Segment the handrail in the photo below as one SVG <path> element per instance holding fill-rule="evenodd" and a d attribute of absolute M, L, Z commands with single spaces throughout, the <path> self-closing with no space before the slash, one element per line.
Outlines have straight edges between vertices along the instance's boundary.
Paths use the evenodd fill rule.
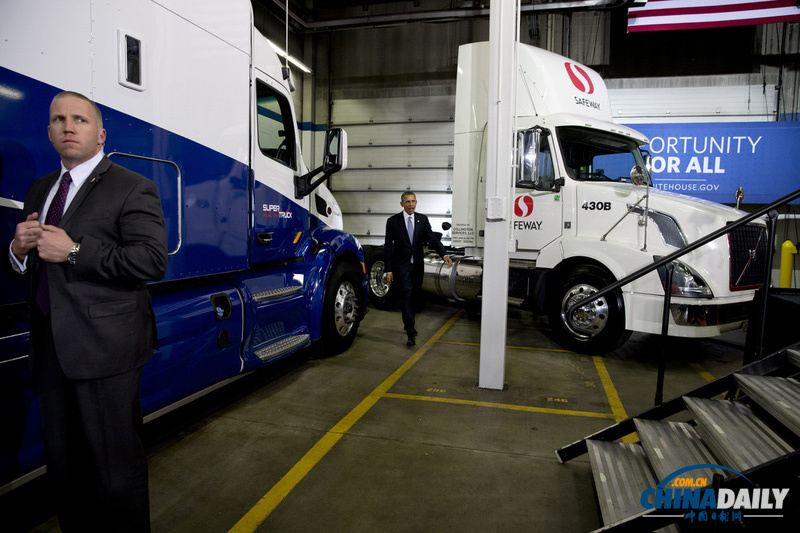
<path fill-rule="evenodd" d="M 800 197 L 800 188 L 761 209 L 715 231 L 654 262 L 643 267 L 570 306 L 565 313 L 570 321 L 573 313 L 578 309 L 641 277 L 706 244 L 748 223 L 769 213 L 775 209 Z M 668 315 L 668 304 L 671 293 L 668 284 L 665 288 L 665 298 L 664 315 L 662 319 L 662 334 L 666 335 Z M 770 239 L 774 241 L 774 221 L 770 233 Z M 656 405 L 660 403 L 660 389 L 656 394 Z M 659 390 L 663 377 L 660 370 L 659 381 Z M 762 301 L 766 307 L 767 297 L 765 293 Z M 772 250 L 770 252 L 768 266 L 771 265 Z M 763 344 L 763 331 L 759 341 Z M 768 277 L 764 288 L 769 286 Z M 767 272 L 765 276 L 770 276 L 772 272 Z"/>

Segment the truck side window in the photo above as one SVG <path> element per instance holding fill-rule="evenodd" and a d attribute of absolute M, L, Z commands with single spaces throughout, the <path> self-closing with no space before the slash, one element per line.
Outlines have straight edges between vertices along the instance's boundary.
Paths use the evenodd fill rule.
<path fill-rule="evenodd" d="M 615 181 L 626 182 L 630 182 L 630 169 L 638 163 L 632 153 L 626 152 L 624 153 L 606 154 L 598 156 L 594 158 L 593 166 L 597 172 Z"/>
<path fill-rule="evenodd" d="M 543 136 L 540 143 L 539 164 L 538 180 L 534 184 L 535 188 L 539 190 L 549 190 L 553 188 L 555 181 L 555 175 L 552 155 L 549 144 L 549 137 Z"/>
<path fill-rule="evenodd" d="M 295 149 L 294 128 L 290 105 L 284 97 L 262 82 L 257 81 L 257 124 L 259 148 L 264 155 L 291 168 L 295 169 Z"/>
<path fill-rule="evenodd" d="M 118 83 L 123 86 L 138 91 L 144 91 L 146 88 L 145 70 L 144 59 L 145 55 L 144 44 L 142 40 L 129 34 L 121 30 L 117 30 L 118 46 L 118 52 L 117 56 L 118 64 Z"/>

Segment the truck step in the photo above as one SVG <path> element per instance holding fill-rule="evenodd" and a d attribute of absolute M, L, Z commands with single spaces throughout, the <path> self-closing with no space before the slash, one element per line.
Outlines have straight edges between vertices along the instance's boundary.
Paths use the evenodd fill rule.
<path fill-rule="evenodd" d="M 306 334 L 287 337 L 272 343 L 254 352 L 262 360 L 268 360 L 279 356 L 285 353 L 304 346 L 309 343 L 309 335 Z"/>
<path fill-rule="evenodd" d="M 725 400 L 714 400 L 703 398 L 684 397 L 684 402 L 692 413 L 697 425 L 696 430 L 710 450 L 721 460 L 723 464 L 742 472 L 792 452 L 794 448 L 776 434 L 745 405 Z"/>
<path fill-rule="evenodd" d="M 634 423 L 641 442 L 657 480 L 660 482 L 677 470 L 699 464 L 718 464 L 717 460 L 703 442 L 695 430 L 690 424 L 681 422 L 665 422 L 643 419 L 635 419 Z M 688 471 L 680 475 L 673 481 L 674 485 L 680 487 L 686 486 L 693 487 L 698 485 L 698 479 L 706 478 L 705 486 L 711 486 L 714 474 L 725 472 L 708 468 L 704 468 Z M 678 481 L 682 478 L 685 482 Z"/>
<path fill-rule="evenodd" d="M 639 444 L 588 440 L 587 445 L 598 500 L 604 524 L 609 526 L 641 513 L 643 509 L 640 500 L 642 492 L 648 488 L 654 488 L 657 482 L 650 468 L 643 450 Z M 680 529 L 673 525 L 658 530 L 659 533 L 677 533 Z"/>
<path fill-rule="evenodd" d="M 301 292 L 303 287 L 300 284 L 295 286 L 288 286 L 270 290 L 263 291 L 253 294 L 253 300 L 256 302 L 262 302 L 287 297 Z"/>
<path fill-rule="evenodd" d="M 742 374 L 736 373 L 734 377 L 740 388 L 762 408 L 795 434 L 800 436 L 800 383 L 794 379 L 788 378 Z"/>

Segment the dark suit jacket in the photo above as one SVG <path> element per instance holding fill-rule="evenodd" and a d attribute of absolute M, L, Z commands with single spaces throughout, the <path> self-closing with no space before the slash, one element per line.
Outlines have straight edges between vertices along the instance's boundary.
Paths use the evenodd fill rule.
<path fill-rule="evenodd" d="M 412 253 L 414 258 L 414 266 L 421 269 L 423 265 L 423 243 L 428 242 L 440 256 L 446 255 L 446 251 L 432 230 L 427 216 L 414 212 L 414 240 L 412 244 L 409 240 L 405 222 L 405 211 L 389 217 L 386 225 L 384 251 L 385 255 L 385 272 L 392 272 L 410 268 Z"/>
<path fill-rule="evenodd" d="M 105 377 L 129 371 L 142 365 L 150 358 L 156 341 L 154 320 L 150 297 L 144 282 L 163 278 L 167 267 L 167 247 L 165 226 L 158 190 L 153 182 L 112 162 L 105 156 L 82 186 L 64 214 L 59 225 L 73 240 L 81 245 L 75 266 L 65 262 L 48 265 L 52 325 L 58 359 L 65 375 L 71 379 L 88 379 Z M 32 212 L 41 212 L 48 193 L 59 176 L 60 170 L 35 180 L 28 191 L 23 208 L 23 220 Z M 27 272 L 36 277 L 38 259 L 34 250 L 29 256 Z M 32 320 L 32 337 L 38 332 Z"/>

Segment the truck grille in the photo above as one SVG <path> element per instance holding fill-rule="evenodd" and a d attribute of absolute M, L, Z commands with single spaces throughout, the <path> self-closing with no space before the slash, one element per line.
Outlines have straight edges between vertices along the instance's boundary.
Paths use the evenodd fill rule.
<path fill-rule="evenodd" d="M 751 289 L 763 285 L 769 249 L 767 230 L 764 226 L 746 225 L 738 228 L 729 233 L 730 263 L 730 287 L 731 291 Z"/>

